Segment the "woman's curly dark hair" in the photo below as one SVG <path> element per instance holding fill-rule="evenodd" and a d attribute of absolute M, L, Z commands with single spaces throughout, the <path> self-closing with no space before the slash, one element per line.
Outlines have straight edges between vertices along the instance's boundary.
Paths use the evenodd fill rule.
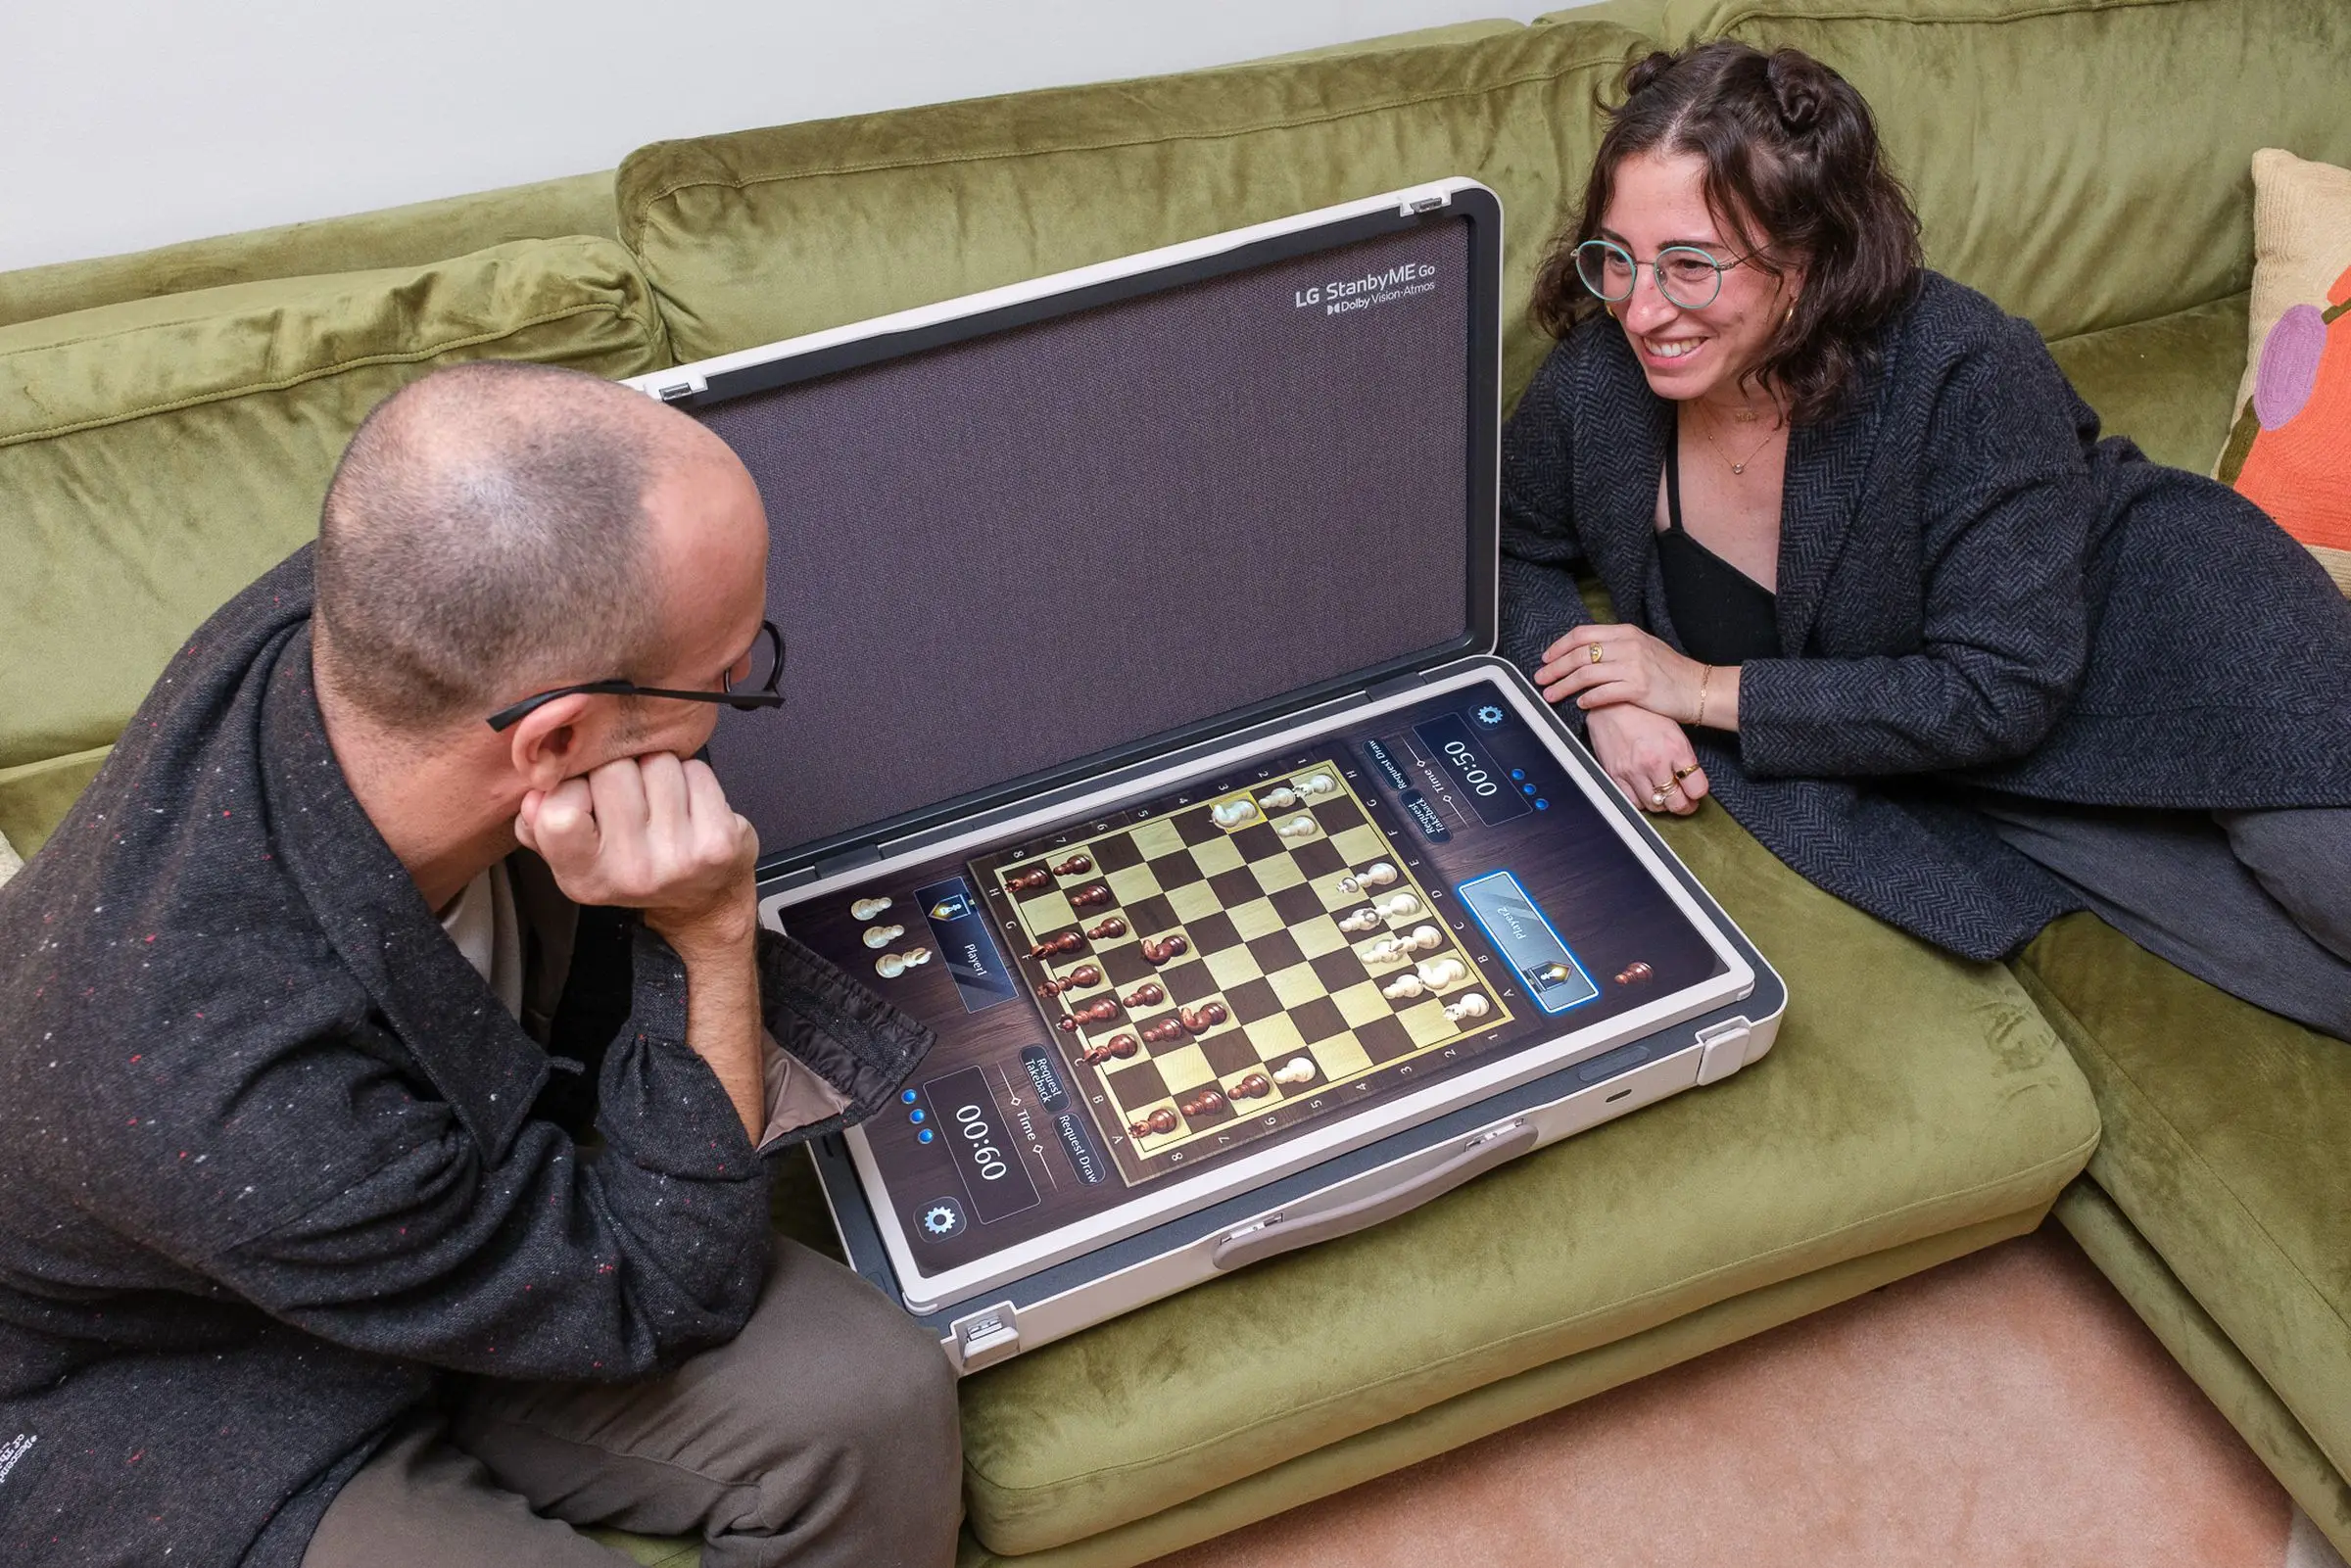
<path fill-rule="evenodd" d="M 1540 328 L 1559 338 L 1603 307 L 1577 277 L 1574 248 L 1597 235 L 1621 162 L 1638 154 L 1691 154 L 1703 163 L 1704 197 L 1718 223 L 1773 277 L 1800 264 L 1807 274 L 1792 318 L 1783 322 L 1749 376 L 1785 396 L 1792 424 L 1813 422 L 1829 414 L 1860 369 L 1874 358 L 1881 331 L 1909 297 L 1921 260 L 1918 220 L 1903 187 L 1886 166 L 1871 111 L 1856 90 L 1835 71 L 1800 51 L 1784 48 L 1768 54 L 1736 40 L 1719 40 L 1637 59 L 1624 71 L 1622 102 L 1603 107 L 1609 119 L 1589 177 L 1580 213 L 1555 236 L 1537 270 L 1529 315 Z"/>

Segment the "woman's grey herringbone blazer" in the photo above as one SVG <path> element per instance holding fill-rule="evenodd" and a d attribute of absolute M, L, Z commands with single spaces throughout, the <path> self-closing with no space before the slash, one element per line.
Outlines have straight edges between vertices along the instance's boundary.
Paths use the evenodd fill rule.
<path fill-rule="evenodd" d="M 1997 838 L 1965 803 L 1965 785 L 2080 804 L 2184 808 L 2351 806 L 2351 608 L 2311 557 L 2249 502 L 2209 479 L 2149 463 L 2126 439 L 2097 440 L 2097 418 L 2070 388 L 2031 326 L 1955 282 L 1927 271 L 1837 411 L 1790 436 L 1776 593 L 1780 655 L 1743 666 L 1738 736 L 1697 732 L 1698 752 L 1723 807 L 1782 859 L 1818 885 L 1943 948 L 1986 960 L 2009 953 L 2080 899 Z M 1674 406 L 1652 393 L 1617 324 L 1602 315 L 1576 327 L 1542 363 L 1508 424 L 1503 444 L 1502 652 L 1531 673 L 1547 643 L 1587 618 L 1573 581 L 1579 564 L 1598 574 L 1621 618 L 1680 646 L 1663 601 L 1653 521 Z"/>

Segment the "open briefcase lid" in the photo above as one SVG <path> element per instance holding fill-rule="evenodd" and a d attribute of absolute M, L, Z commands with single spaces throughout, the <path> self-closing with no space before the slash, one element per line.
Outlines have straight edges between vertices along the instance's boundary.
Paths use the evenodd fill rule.
<path fill-rule="evenodd" d="M 763 882 L 836 870 L 944 822 L 1494 645 L 1502 210 L 1483 185 L 1453 178 L 635 378 L 630 384 L 689 412 L 730 444 L 758 483 L 771 524 L 768 611 L 788 640 L 783 709 L 723 715 L 709 751 L 732 799 L 761 833 Z"/>

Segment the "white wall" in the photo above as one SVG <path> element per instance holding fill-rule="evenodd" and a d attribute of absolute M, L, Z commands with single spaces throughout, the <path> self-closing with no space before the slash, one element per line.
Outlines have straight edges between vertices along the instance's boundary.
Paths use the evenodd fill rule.
<path fill-rule="evenodd" d="M 1483 17 L 1528 18 L 1568 0 L 905 0 L 884 5 L 784 0 L 0 0 L 0 269 L 70 260 L 603 168 L 648 141 L 1058 84 L 1172 71 Z"/>

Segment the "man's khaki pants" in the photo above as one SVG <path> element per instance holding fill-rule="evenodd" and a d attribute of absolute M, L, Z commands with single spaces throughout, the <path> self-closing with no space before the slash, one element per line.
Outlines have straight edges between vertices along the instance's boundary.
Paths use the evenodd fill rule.
<path fill-rule="evenodd" d="M 663 1375 L 625 1385 L 471 1382 L 447 1410 L 410 1420 L 342 1488 L 312 1538 L 303 1568 L 618 1568 L 629 1561 L 572 1528 L 601 1524 L 645 1534 L 702 1536 L 704 1568 L 948 1568 L 960 1516 L 960 1443 L 954 1383 L 937 1340 L 850 1271 L 781 1237 L 771 1274 L 744 1332 Z"/>

